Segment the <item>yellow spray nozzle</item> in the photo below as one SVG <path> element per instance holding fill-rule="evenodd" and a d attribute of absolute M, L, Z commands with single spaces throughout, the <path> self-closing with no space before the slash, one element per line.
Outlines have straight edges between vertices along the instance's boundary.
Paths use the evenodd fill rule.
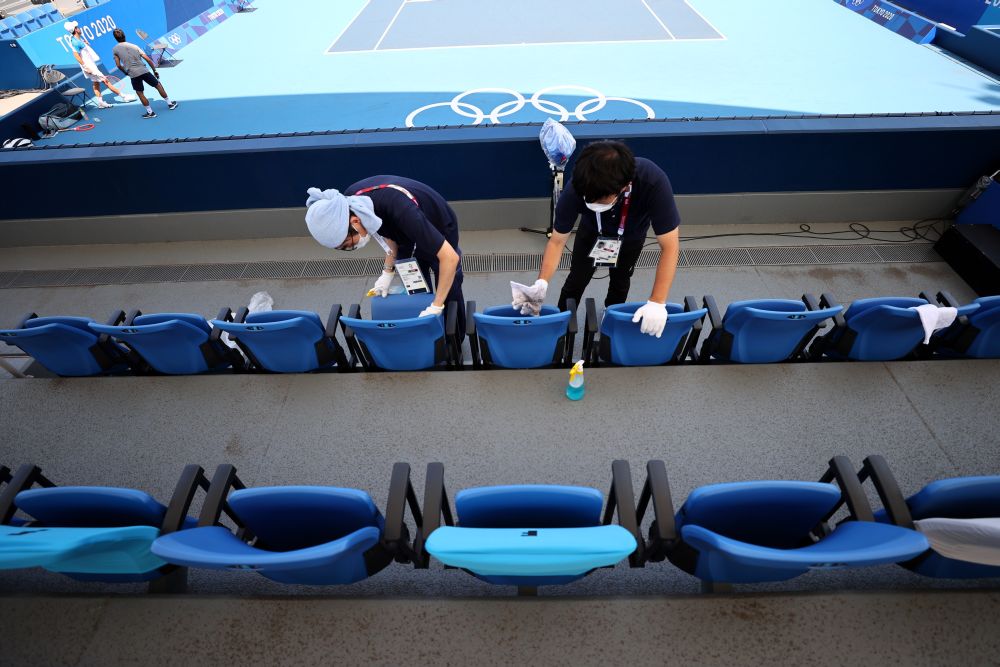
<path fill-rule="evenodd" d="M 583 375 L 583 370 L 584 360 L 581 359 L 573 365 L 570 371 L 570 379 L 572 380 L 578 375 Z"/>
<path fill-rule="evenodd" d="M 375 289 L 371 289 L 366 293 L 366 297 L 371 297 L 376 296 L 377 292 Z"/>

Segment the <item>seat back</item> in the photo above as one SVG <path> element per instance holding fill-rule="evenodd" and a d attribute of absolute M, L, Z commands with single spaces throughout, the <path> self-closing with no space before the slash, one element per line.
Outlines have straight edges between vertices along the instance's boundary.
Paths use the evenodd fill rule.
<path fill-rule="evenodd" d="M 341 324 L 351 328 L 358 340 L 363 343 L 375 365 L 385 370 L 406 371 L 432 368 L 440 359 L 445 333 L 442 315 L 395 320 L 367 320 L 341 316 Z"/>
<path fill-rule="evenodd" d="M 842 494 L 834 484 L 794 481 L 753 481 L 710 485 L 694 489 L 676 516 L 677 531 L 684 525 L 692 524 L 700 526 L 728 538 L 761 546 L 784 549 L 802 546 L 808 534 L 840 500 Z"/>
<path fill-rule="evenodd" d="M 60 376 L 91 376 L 105 372 L 90 349 L 98 344 L 98 335 L 88 327 L 94 320 L 78 317 L 39 317 L 28 320 L 22 329 L 0 330 L 0 339 L 10 345 L 16 346 L 33 357 L 48 370 Z"/>
<path fill-rule="evenodd" d="M 456 494 L 455 503 L 459 526 L 465 528 L 579 528 L 600 525 L 603 496 L 599 491 L 586 487 L 551 485 L 515 485 L 484 487 L 462 490 Z"/>
<path fill-rule="evenodd" d="M 918 313 L 910 308 L 926 304 L 925 299 L 904 297 L 880 297 L 854 301 L 844 315 L 848 327 L 854 332 L 855 338 L 848 354 L 849 358 L 857 360 L 882 361 L 899 359 L 909 354 L 920 344 L 924 337 L 924 333 Z"/>
<path fill-rule="evenodd" d="M 202 345 L 208 345 L 212 328 L 201 315 L 181 313 L 164 313 L 138 316 L 128 326 L 108 326 L 94 323 L 90 325 L 93 330 L 110 335 L 132 347 L 158 372 L 169 374 L 195 374 L 210 370 L 201 349 Z"/>
<path fill-rule="evenodd" d="M 368 494 L 359 490 L 343 488 L 313 486 L 287 487 L 263 487 L 233 491 L 226 500 L 234 512 L 257 536 L 257 547 L 272 551 L 288 551 L 316 546 L 339 539 L 365 527 L 384 528 L 384 519 Z"/>
<path fill-rule="evenodd" d="M 20 16 L 12 16 L 5 19 L 15 38 L 23 36 L 29 33 L 31 29 L 24 24 Z"/>
<path fill-rule="evenodd" d="M 8 23 L 9 19 L 0 19 L 0 40 L 14 40 L 17 36 L 13 30 L 12 24 Z"/>
<path fill-rule="evenodd" d="M 979 304 L 979 309 L 969 316 L 969 323 L 980 330 L 965 353 L 968 356 L 978 358 L 1000 358 L 1000 296 L 978 298 L 974 303 Z"/>
<path fill-rule="evenodd" d="M 787 360 L 801 350 L 820 324 L 842 311 L 842 306 L 812 311 L 808 310 L 803 301 L 768 299 L 732 302 L 727 308 L 723 322 L 724 331 L 731 337 L 727 356 L 729 360 L 741 363 L 773 363 Z"/>
<path fill-rule="evenodd" d="M 704 308 L 686 313 L 682 304 L 667 303 L 668 321 L 660 338 L 641 333 L 641 324 L 631 322 L 635 312 L 645 302 L 630 302 L 610 306 L 605 311 L 600 327 L 603 348 L 603 339 L 608 338 L 607 360 L 614 364 L 628 366 L 661 365 L 677 360 L 695 323 L 703 318 L 708 311 Z"/>
<path fill-rule="evenodd" d="M 391 294 L 386 297 L 374 297 L 370 298 L 371 320 L 396 320 L 416 318 L 425 309 L 433 303 L 434 293 L 413 295 L 403 294 Z"/>
<path fill-rule="evenodd" d="M 913 520 L 931 518 L 949 518 L 962 519 L 1000 517 L 1000 476 L 980 476 L 945 479 L 932 482 L 906 500 Z"/>
<path fill-rule="evenodd" d="M 93 528 L 132 526 L 151 526 L 160 529 L 167 509 L 148 494 L 139 490 L 110 487 L 51 487 L 26 490 L 17 494 L 15 504 L 22 511 L 34 518 L 39 525 L 50 527 L 70 527 Z"/>
<path fill-rule="evenodd" d="M 484 342 L 490 358 L 495 365 L 506 368 L 537 368 L 551 365 L 556 357 L 562 357 L 561 339 L 566 335 L 572 313 L 568 311 L 560 312 L 555 306 L 543 306 L 538 317 L 525 316 L 510 306 L 494 306 L 473 314 L 479 339 Z"/>
<path fill-rule="evenodd" d="M 210 325 L 228 332 L 251 352 L 255 361 L 268 371 L 283 373 L 308 372 L 319 368 L 316 346 L 324 337 L 324 327 L 317 313 L 306 311 L 276 310 L 248 314 L 244 323 L 228 322 L 213 319 Z"/>

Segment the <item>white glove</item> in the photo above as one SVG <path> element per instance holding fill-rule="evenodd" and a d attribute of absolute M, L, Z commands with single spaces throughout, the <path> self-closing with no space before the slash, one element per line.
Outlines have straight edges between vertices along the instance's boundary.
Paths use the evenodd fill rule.
<path fill-rule="evenodd" d="M 389 294 L 389 289 L 396 273 L 392 272 L 383 271 L 381 276 L 376 281 L 371 291 L 378 296 L 385 297 Z"/>
<path fill-rule="evenodd" d="M 418 317 L 422 317 L 435 315 L 439 315 L 443 314 L 444 310 L 444 306 L 437 306 L 432 303 L 419 314 Z"/>
<path fill-rule="evenodd" d="M 512 298 L 512 307 L 523 315 L 537 316 L 539 314 L 547 292 L 548 282 L 539 278 L 531 287 L 512 281 L 511 280 Z"/>
<path fill-rule="evenodd" d="M 665 304 L 651 301 L 647 301 L 647 303 L 635 311 L 632 321 L 634 324 L 642 320 L 640 329 L 642 333 L 660 338 L 667 322 L 668 315 Z"/>

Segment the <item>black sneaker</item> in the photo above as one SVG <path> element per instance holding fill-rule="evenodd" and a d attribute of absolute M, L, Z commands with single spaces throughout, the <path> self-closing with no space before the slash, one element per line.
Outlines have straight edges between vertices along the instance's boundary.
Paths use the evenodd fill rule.
<path fill-rule="evenodd" d="M 151 112 L 147 112 L 140 117 L 144 119 L 149 119 L 156 118 L 157 114 L 155 112 L 149 111 Z"/>
<path fill-rule="evenodd" d="M 170 101 L 172 102 L 168 103 L 168 108 L 169 110 L 173 110 L 177 108 L 179 102 L 175 101 Z"/>

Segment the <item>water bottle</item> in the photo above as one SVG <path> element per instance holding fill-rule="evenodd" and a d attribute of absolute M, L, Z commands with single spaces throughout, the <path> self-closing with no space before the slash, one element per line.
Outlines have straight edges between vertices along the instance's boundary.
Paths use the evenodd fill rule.
<path fill-rule="evenodd" d="M 581 400 L 584 396 L 585 391 L 584 382 L 583 365 L 584 361 L 580 360 L 570 369 L 570 378 L 566 390 L 566 396 L 571 400 Z"/>

